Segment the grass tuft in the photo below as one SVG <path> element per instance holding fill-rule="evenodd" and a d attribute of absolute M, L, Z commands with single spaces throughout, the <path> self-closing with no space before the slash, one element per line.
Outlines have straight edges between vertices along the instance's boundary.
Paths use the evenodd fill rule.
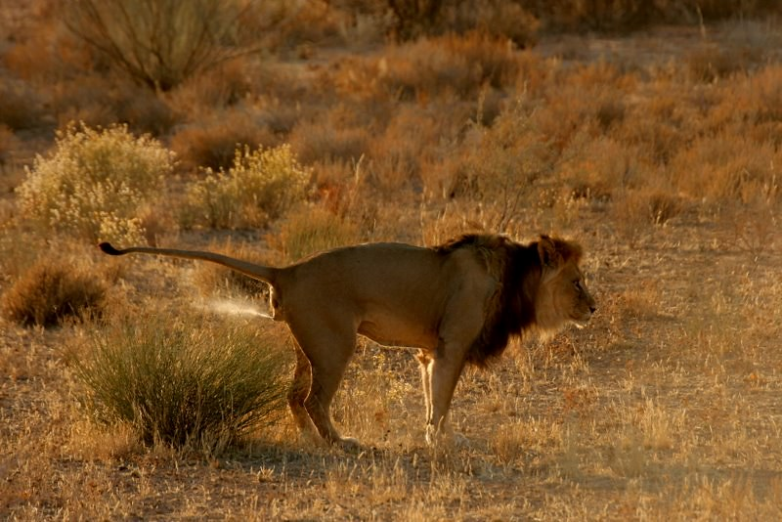
<path fill-rule="evenodd" d="M 16 282 L 3 296 L 1 309 L 4 317 L 23 326 L 37 326 L 48 327 L 60 325 L 70 320 L 79 319 L 100 315 L 104 307 L 106 290 L 102 282 L 89 273 L 62 264 L 56 261 L 40 261 L 21 276 Z"/>
<path fill-rule="evenodd" d="M 76 375 L 84 386 L 84 402 L 96 419 L 128 424 L 145 444 L 162 443 L 178 448 L 188 447 L 218 453 L 242 436 L 273 422 L 285 404 L 288 385 L 282 370 L 286 365 L 285 355 L 258 334 L 240 327 L 204 325 L 197 321 L 161 319 L 126 324 L 95 334 L 87 352 L 71 358 Z"/>

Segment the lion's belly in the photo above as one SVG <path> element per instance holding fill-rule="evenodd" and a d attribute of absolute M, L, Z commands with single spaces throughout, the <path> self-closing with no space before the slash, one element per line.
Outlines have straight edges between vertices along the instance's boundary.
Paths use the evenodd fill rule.
<path fill-rule="evenodd" d="M 411 325 L 409 320 L 386 316 L 382 317 L 368 318 L 361 322 L 358 328 L 358 333 L 380 344 L 388 346 L 396 346 L 432 349 L 437 345 L 437 333 L 419 325 Z"/>

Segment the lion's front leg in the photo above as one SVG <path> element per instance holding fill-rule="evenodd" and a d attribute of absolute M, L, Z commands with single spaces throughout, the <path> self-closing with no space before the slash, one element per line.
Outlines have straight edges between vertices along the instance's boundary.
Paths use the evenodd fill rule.
<path fill-rule="evenodd" d="M 432 445 L 436 443 L 437 439 L 443 432 L 444 426 L 454 392 L 465 363 L 465 356 L 463 347 L 451 347 L 450 353 L 446 344 L 438 352 L 428 366 L 430 389 L 430 412 L 427 420 L 426 431 L 426 443 Z"/>
<path fill-rule="evenodd" d="M 416 357 L 419 363 L 419 367 L 422 383 L 422 387 L 424 395 L 425 407 L 425 424 L 427 425 L 431 422 L 432 416 L 431 371 L 433 359 L 426 354 L 422 349 Z"/>

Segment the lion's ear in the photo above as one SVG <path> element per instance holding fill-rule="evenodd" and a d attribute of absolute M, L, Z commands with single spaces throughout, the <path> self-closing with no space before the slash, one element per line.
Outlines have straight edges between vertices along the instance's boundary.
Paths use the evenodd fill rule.
<path fill-rule="evenodd" d="M 557 270 L 564 262 L 562 255 L 557 247 L 556 243 L 547 235 L 541 235 L 538 244 L 538 251 L 541 263 L 544 269 L 549 270 Z"/>

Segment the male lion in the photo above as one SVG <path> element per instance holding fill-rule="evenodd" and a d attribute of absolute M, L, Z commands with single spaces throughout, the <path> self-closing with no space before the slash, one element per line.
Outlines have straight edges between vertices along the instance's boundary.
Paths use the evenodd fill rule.
<path fill-rule="evenodd" d="M 331 423 L 329 407 L 355 348 L 357 333 L 383 344 L 418 348 L 426 411 L 426 440 L 430 445 L 441 430 L 460 374 L 467 361 L 481 366 L 504 351 L 510 338 L 532 329 L 555 330 L 568 323 L 586 324 L 595 310 L 595 302 L 587 290 L 578 264 L 583 252 L 579 245 L 544 235 L 527 246 L 498 235 L 468 235 L 439 246 L 429 248 L 393 243 L 366 244 L 330 250 L 281 269 L 258 265 L 209 252 L 140 247 L 119 250 L 104 242 L 99 247 L 107 254 L 147 253 L 214 262 L 271 285 L 271 306 L 274 319 L 286 322 L 297 342 L 295 380 L 288 401 L 298 427 L 306 432 L 313 424 L 322 438 L 331 443 L 356 446 L 356 440 L 342 437 Z"/>

